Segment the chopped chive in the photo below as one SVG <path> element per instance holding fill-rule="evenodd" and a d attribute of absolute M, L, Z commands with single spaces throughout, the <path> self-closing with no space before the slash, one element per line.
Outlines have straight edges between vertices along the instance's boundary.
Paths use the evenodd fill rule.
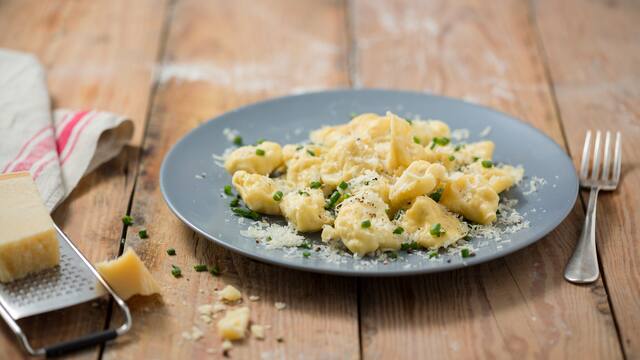
<path fill-rule="evenodd" d="M 435 201 L 435 202 L 439 202 L 442 196 L 444 189 L 445 188 L 440 187 L 434 192 L 430 194 L 429 193 L 429 197 Z"/>
<path fill-rule="evenodd" d="M 172 267 L 171 274 L 176 278 L 178 278 L 182 276 L 181 270 L 178 266 L 174 265 L 172 265 Z"/>
<path fill-rule="evenodd" d="M 233 140 L 233 144 L 237 146 L 242 146 L 243 144 L 243 140 L 241 136 L 237 135 L 238 136 L 235 136 Z"/>
<path fill-rule="evenodd" d="M 257 148 L 255 152 L 255 154 L 259 156 L 263 156 L 265 155 L 265 151 L 263 149 Z"/>
<path fill-rule="evenodd" d="M 444 232 L 440 223 L 435 223 L 437 224 L 433 224 L 430 229 L 430 234 L 435 237 L 440 237 Z"/>
<path fill-rule="evenodd" d="M 266 141 L 265 139 L 261 138 L 258 140 L 257 139 L 256 145 L 259 145 Z"/>
<path fill-rule="evenodd" d="M 403 233 L 404 231 L 405 230 L 401 227 L 399 226 L 394 229 L 393 234 L 395 234 L 399 235 Z"/>
<path fill-rule="evenodd" d="M 310 257 L 311 253 L 308 251 L 304 251 L 303 253 L 303 257 L 306 258 Z"/>
<path fill-rule="evenodd" d="M 436 257 L 438 257 L 438 252 L 434 251 L 430 253 L 429 252 L 428 257 L 430 259 Z"/>
<path fill-rule="evenodd" d="M 409 243 L 402 243 L 401 246 L 401 250 L 406 250 L 404 251 L 411 250 L 417 250 L 419 249 L 419 245 L 417 242 L 413 241 Z"/>
<path fill-rule="evenodd" d="M 459 144 L 455 146 L 454 151 L 458 152 L 459 151 L 464 147 L 464 144 Z"/>
<path fill-rule="evenodd" d="M 312 181 L 309 186 L 310 186 L 311 189 L 317 189 L 321 187 L 322 187 L 322 183 L 319 181 Z"/>
<path fill-rule="evenodd" d="M 493 162 L 490 160 L 483 160 L 481 163 L 484 168 L 490 168 L 494 166 Z"/>
<path fill-rule="evenodd" d="M 304 148 L 303 147 L 302 145 L 298 145 L 296 148 L 296 151 L 298 151 Z"/>
<path fill-rule="evenodd" d="M 235 198 L 231 200 L 229 205 L 233 208 L 234 207 L 238 207 L 239 205 L 239 199 L 237 198 Z"/>
<path fill-rule="evenodd" d="M 475 256 L 475 253 L 471 252 L 470 249 L 466 248 L 462 248 L 460 252 L 462 257 L 465 258 Z"/>
<path fill-rule="evenodd" d="M 416 136 L 414 136 L 413 139 L 414 143 L 419 144 L 421 143 L 420 139 Z"/>
<path fill-rule="evenodd" d="M 412 120 L 407 118 L 404 120 L 407 121 L 411 126 L 412 124 Z"/>
<path fill-rule="evenodd" d="M 397 259 L 398 255 L 396 252 L 388 252 L 387 255 L 388 258 L 393 259 Z"/>
<path fill-rule="evenodd" d="M 451 155 L 448 157 L 449 162 L 450 161 L 454 161 L 456 159 L 455 156 Z"/>
<path fill-rule="evenodd" d="M 168 248 L 170 249 L 166 249 L 168 250 L 166 251 L 169 256 L 175 256 L 176 254 L 176 252 L 174 248 Z"/>
<path fill-rule="evenodd" d="M 367 228 L 371 227 L 371 223 L 370 220 L 366 220 L 362 222 L 361 225 L 362 228 Z"/>
<path fill-rule="evenodd" d="M 302 244 L 298 246 L 298 248 L 307 249 L 311 249 L 312 247 L 311 243 L 307 242 L 303 242 Z"/>
<path fill-rule="evenodd" d="M 276 191 L 273 195 L 273 200 L 277 201 L 281 201 L 283 197 L 283 192 L 281 191 Z"/>
<path fill-rule="evenodd" d="M 239 216 L 251 219 L 257 221 L 261 219 L 261 215 L 256 212 L 252 210 L 244 208 L 232 208 L 233 213 L 237 216 Z"/>
<path fill-rule="evenodd" d="M 430 149 L 433 150 L 435 148 L 436 144 L 435 142 L 432 142 L 430 146 Z"/>
<path fill-rule="evenodd" d="M 312 156 L 316 156 L 315 152 L 314 152 L 311 150 L 307 150 L 307 153 Z"/>
<path fill-rule="evenodd" d="M 233 196 L 232 187 L 231 185 L 225 185 L 224 188 L 224 193 L 229 196 Z"/>
<path fill-rule="evenodd" d="M 479 157 L 475 156 L 472 158 L 473 163 L 474 162 L 475 162 L 479 160 Z"/>
<path fill-rule="evenodd" d="M 310 196 L 310 194 L 309 193 L 305 191 L 299 190 L 298 193 L 299 195 L 304 196 Z"/>
<path fill-rule="evenodd" d="M 348 183 L 344 182 L 346 181 L 341 181 L 341 182 L 338 186 L 340 189 L 344 190 L 348 187 Z"/>
<path fill-rule="evenodd" d="M 134 224 L 134 220 L 132 216 L 126 215 L 122 217 L 122 221 L 124 225 L 132 225 Z"/>
<path fill-rule="evenodd" d="M 434 137 L 432 141 L 433 141 L 433 143 L 441 146 L 445 146 L 445 145 L 449 144 L 450 140 L 449 138 L 445 137 Z"/>
<path fill-rule="evenodd" d="M 218 266 L 216 265 L 212 266 L 214 267 L 209 268 L 209 273 L 213 275 L 214 276 L 219 276 L 221 272 Z"/>
<path fill-rule="evenodd" d="M 196 272 L 202 272 L 207 271 L 207 265 L 201 264 L 197 264 L 199 265 L 194 265 L 193 267 Z"/>
<path fill-rule="evenodd" d="M 338 201 L 340 199 L 341 195 L 338 191 L 334 191 L 327 202 L 325 206 L 325 209 L 330 209 L 334 207 Z"/>
<path fill-rule="evenodd" d="M 352 118 L 354 118 L 359 115 L 355 112 L 352 112 L 349 114 L 350 118 L 354 119 Z"/>
<path fill-rule="evenodd" d="M 394 220 L 399 220 L 405 212 L 405 210 L 403 209 L 401 209 L 397 211 L 394 217 Z"/>
<path fill-rule="evenodd" d="M 138 233 L 138 234 L 141 239 L 145 239 L 148 238 L 148 233 L 146 229 L 141 229 Z"/>

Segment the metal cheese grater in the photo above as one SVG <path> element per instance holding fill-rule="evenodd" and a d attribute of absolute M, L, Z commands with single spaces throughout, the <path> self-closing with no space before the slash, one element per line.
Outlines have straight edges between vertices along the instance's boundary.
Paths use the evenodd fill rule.
<path fill-rule="evenodd" d="M 0 283 L 0 316 L 4 319 L 16 336 L 26 351 L 33 356 L 59 356 L 79 349 L 109 341 L 127 332 L 132 324 L 131 316 L 128 308 L 124 301 L 119 297 L 69 239 L 56 225 L 60 249 L 60 265 L 54 268 L 39 272 L 18 280 L 5 284 Z M 97 332 L 76 339 L 40 349 L 33 349 L 24 333 L 16 321 L 31 316 L 45 313 L 79 304 L 101 297 L 107 293 L 112 296 L 125 315 L 125 323 L 116 329 Z"/>

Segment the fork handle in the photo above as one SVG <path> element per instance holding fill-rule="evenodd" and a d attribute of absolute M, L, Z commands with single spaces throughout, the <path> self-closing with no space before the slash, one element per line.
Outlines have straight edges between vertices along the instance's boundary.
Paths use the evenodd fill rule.
<path fill-rule="evenodd" d="M 591 188 L 585 221 L 579 240 L 572 256 L 566 267 L 564 275 L 565 279 L 573 283 L 591 283 L 596 281 L 599 276 L 599 268 L 596 249 L 596 236 L 595 238 L 597 198 L 600 188 Z"/>

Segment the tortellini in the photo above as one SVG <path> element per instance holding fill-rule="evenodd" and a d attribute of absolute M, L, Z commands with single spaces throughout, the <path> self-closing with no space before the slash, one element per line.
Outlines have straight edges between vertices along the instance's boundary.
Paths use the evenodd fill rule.
<path fill-rule="evenodd" d="M 244 146 L 237 149 L 228 156 L 224 164 L 226 170 L 232 174 L 238 171 L 243 170 L 249 173 L 255 174 L 268 175 L 283 164 L 283 160 L 282 149 L 280 145 L 274 142 L 267 141 L 255 146 Z"/>
<path fill-rule="evenodd" d="M 246 173 L 243 169 L 234 173 L 232 180 L 234 186 L 244 201 L 251 210 L 262 213 L 272 215 L 280 215 L 280 204 L 274 198 L 274 194 L 278 189 L 274 180 L 262 175 Z"/>
<path fill-rule="evenodd" d="M 285 218 L 300 232 L 310 232 L 322 230 L 323 225 L 331 223 L 332 219 L 325 209 L 324 193 L 318 189 L 308 189 L 293 191 L 285 195 L 281 201 L 280 208 Z"/>
<path fill-rule="evenodd" d="M 401 223 L 406 231 L 415 239 L 417 243 L 426 248 L 435 249 L 448 246 L 466 235 L 468 231 L 467 226 L 459 220 L 445 208 L 430 198 L 425 196 L 421 196 L 416 198 L 414 203 L 406 212 L 402 218 Z"/>
<path fill-rule="evenodd" d="M 437 120 L 407 120 L 389 112 L 384 115 L 367 113 L 356 116 L 347 124 L 323 127 L 312 132 L 308 143 L 281 146 L 275 142 L 265 141 L 256 145 L 240 147 L 228 156 L 224 165 L 233 176 L 232 182 L 248 208 L 256 212 L 273 215 L 282 215 L 299 232 L 321 232 L 322 241 L 341 244 L 354 254 L 363 256 L 377 252 L 397 251 L 405 242 L 433 250 L 452 245 L 467 235 L 469 228 L 466 221 L 487 225 L 496 221 L 500 193 L 517 184 L 523 178 L 524 169 L 508 165 L 493 164 L 495 144 L 490 141 L 452 144 L 450 128 L 444 122 Z"/>

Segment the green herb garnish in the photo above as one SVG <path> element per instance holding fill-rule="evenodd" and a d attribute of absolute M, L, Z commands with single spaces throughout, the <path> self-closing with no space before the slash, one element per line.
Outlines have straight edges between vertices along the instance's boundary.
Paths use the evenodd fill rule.
<path fill-rule="evenodd" d="M 225 185 L 223 190 L 225 194 L 229 196 L 233 196 L 232 187 L 231 185 Z"/>
<path fill-rule="evenodd" d="M 310 194 L 309 193 L 305 191 L 299 190 L 298 193 L 300 196 L 310 196 Z"/>
<path fill-rule="evenodd" d="M 233 144 L 237 146 L 242 146 L 243 144 L 243 140 L 241 136 L 237 135 L 238 136 L 235 136 L 233 140 Z"/>
<path fill-rule="evenodd" d="M 361 225 L 362 228 L 369 228 L 371 227 L 371 223 L 370 220 L 366 220 L 362 222 Z"/>
<path fill-rule="evenodd" d="M 181 270 L 178 266 L 174 265 L 172 265 L 172 267 L 171 274 L 176 278 L 178 278 L 182 276 Z"/>
<path fill-rule="evenodd" d="M 312 181 L 309 186 L 312 189 L 317 189 L 322 187 L 322 183 L 319 181 Z"/>
<path fill-rule="evenodd" d="M 465 258 L 475 256 L 475 253 L 471 252 L 470 249 L 466 248 L 462 248 L 460 252 L 462 257 Z"/>
<path fill-rule="evenodd" d="M 139 230 L 138 234 L 141 239 L 145 239 L 148 238 L 148 233 L 146 229 L 143 229 Z"/>
<path fill-rule="evenodd" d="M 340 199 L 341 195 L 338 191 L 334 191 L 327 202 L 325 206 L 325 209 L 330 209 L 334 207 L 338 201 Z"/>
<path fill-rule="evenodd" d="M 407 118 L 404 120 L 407 121 L 411 126 L 412 124 L 412 120 Z"/>
<path fill-rule="evenodd" d="M 266 141 L 266 140 L 262 138 L 258 140 L 257 139 L 256 145 L 259 145 Z"/>
<path fill-rule="evenodd" d="M 238 207 L 239 205 L 239 199 L 237 198 L 235 198 L 231 200 L 229 205 L 233 208 L 234 207 Z"/>
<path fill-rule="evenodd" d="M 438 257 L 438 252 L 434 251 L 430 253 L 429 252 L 428 257 L 430 259 L 436 257 Z"/>
<path fill-rule="evenodd" d="M 263 149 L 257 148 L 255 152 L 255 154 L 259 156 L 263 156 L 265 155 L 265 151 Z"/>
<path fill-rule="evenodd" d="M 351 112 L 349 115 L 352 120 L 354 118 L 359 115 L 355 112 Z"/>
<path fill-rule="evenodd" d="M 393 259 L 397 259 L 398 255 L 396 252 L 388 252 L 387 255 L 388 258 Z"/>
<path fill-rule="evenodd" d="M 201 264 L 197 264 L 199 265 L 194 265 L 193 267 L 196 272 L 202 272 L 207 271 L 207 265 Z"/>
<path fill-rule="evenodd" d="M 454 147 L 454 151 L 456 151 L 456 152 L 461 150 L 465 145 L 463 144 L 459 144 Z"/>
<path fill-rule="evenodd" d="M 122 217 L 122 221 L 124 225 L 132 225 L 134 224 L 134 220 L 132 216 L 126 215 Z"/>
<path fill-rule="evenodd" d="M 429 197 L 436 202 L 439 202 L 442 196 L 444 190 L 445 189 L 441 187 L 434 191 L 433 193 L 429 194 Z"/>
<path fill-rule="evenodd" d="M 407 251 L 408 250 L 417 250 L 419 249 L 419 245 L 417 242 L 413 241 L 409 243 L 402 243 L 401 246 L 401 250 Z"/>
<path fill-rule="evenodd" d="M 340 181 L 342 182 L 337 186 L 341 189 L 344 190 L 348 187 L 348 183 L 344 181 Z"/>
<path fill-rule="evenodd" d="M 419 144 L 421 143 L 420 139 L 416 136 L 414 136 L 413 139 L 414 143 Z"/>
<path fill-rule="evenodd" d="M 241 208 L 237 207 L 239 208 L 233 208 L 231 209 L 236 216 L 239 216 L 251 219 L 257 221 L 261 219 L 261 215 L 256 212 L 252 210 L 245 208 Z"/>
<path fill-rule="evenodd" d="M 479 160 L 479 157 L 475 156 L 473 158 L 472 156 L 472 161 L 475 162 Z"/>
<path fill-rule="evenodd" d="M 430 229 L 430 234 L 435 237 L 439 237 L 446 232 L 442 229 L 442 227 L 440 223 L 435 223 L 437 224 L 433 224 Z"/>
<path fill-rule="evenodd" d="M 175 256 L 176 254 L 176 252 L 174 248 L 168 248 L 170 249 L 166 249 L 168 250 L 166 251 L 169 256 Z"/>
<path fill-rule="evenodd" d="M 296 148 L 296 151 L 298 151 L 304 148 L 303 147 L 302 145 L 298 145 Z"/>
<path fill-rule="evenodd" d="M 281 191 L 276 191 L 273 195 L 273 200 L 277 201 L 281 201 L 283 197 L 283 192 Z"/>
<path fill-rule="evenodd" d="M 394 220 L 399 220 L 406 211 L 403 209 L 401 209 L 397 211 L 394 217 Z"/>
<path fill-rule="evenodd" d="M 484 168 L 490 168 L 494 166 L 493 162 L 490 160 L 483 160 L 481 163 Z"/>
<path fill-rule="evenodd" d="M 312 156 L 316 156 L 315 152 L 314 152 L 311 150 L 307 150 L 307 153 Z"/>
<path fill-rule="evenodd" d="M 450 161 L 454 161 L 456 159 L 455 156 L 451 155 L 448 157 L 449 162 Z"/>
<path fill-rule="evenodd" d="M 305 249 L 311 249 L 312 247 L 311 243 L 307 242 L 303 242 L 302 244 L 298 246 L 298 248 Z"/>
<path fill-rule="evenodd" d="M 395 234 L 399 235 L 403 233 L 404 231 L 405 230 L 401 227 L 399 226 L 394 229 L 393 234 Z"/>
<path fill-rule="evenodd" d="M 450 143 L 450 139 L 446 137 L 434 137 L 432 141 L 433 141 L 434 144 L 441 146 L 445 146 Z"/>
<path fill-rule="evenodd" d="M 214 276 L 219 276 L 221 272 L 218 266 L 216 265 L 212 266 L 214 267 L 209 268 L 209 273 Z"/>
<path fill-rule="evenodd" d="M 306 258 L 310 257 L 311 253 L 308 251 L 304 251 L 303 253 L 303 257 Z"/>

